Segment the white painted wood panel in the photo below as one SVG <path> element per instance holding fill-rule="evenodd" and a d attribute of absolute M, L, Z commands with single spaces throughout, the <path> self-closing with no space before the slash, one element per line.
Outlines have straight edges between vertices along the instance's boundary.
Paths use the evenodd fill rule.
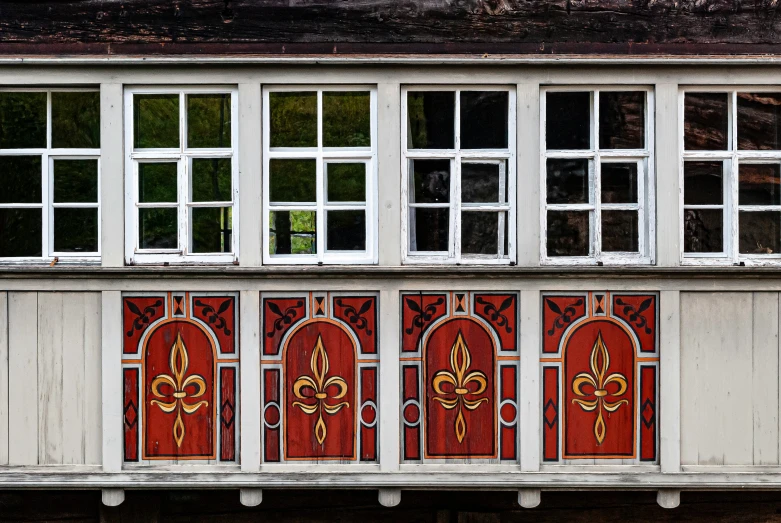
<path fill-rule="evenodd" d="M 4 292 L 0 292 L 0 465 L 7 465 L 9 461 L 9 435 L 8 431 L 9 427 L 8 410 L 9 405 L 8 366 L 8 293 Z"/>
<path fill-rule="evenodd" d="M 779 295 L 775 293 L 753 293 L 752 339 L 753 343 L 752 366 L 752 414 L 753 418 L 752 435 L 753 465 L 779 465 L 779 366 Z"/>
<path fill-rule="evenodd" d="M 8 378 L 9 396 L 9 451 L 9 465 L 36 465 L 38 461 L 38 368 L 37 355 L 38 315 L 37 308 L 38 294 L 31 292 L 8 293 L 8 306 L 9 374 Z"/>
<path fill-rule="evenodd" d="M 84 293 L 84 300 L 84 391 L 85 401 L 83 417 L 84 423 L 84 464 L 91 465 L 99 465 L 102 461 L 102 407 L 101 366 L 102 362 L 101 347 L 101 330 L 102 318 L 101 297 L 100 293 Z M 112 346 L 117 347 L 119 342 Z"/>
<path fill-rule="evenodd" d="M 680 304 L 680 291 L 661 291 L 660 296 L 660 318 L 659 325 L 660 347 L 660 369 L 659 390 L 660 402 L 659 417 L 660 445 L 660 468 L 663 473 L 676 473 L 680 471 L 681 465 L 681 360 L 680 333 L 681 329 Z"/>
<path fill-rule="evenodd" d="M 62 443 L 64 434 L 71 431 L 73 423 L 64 426 L 63 407 L 63 340 L 63 297 L 67 293 L 39 293 L 37 310 L 38 318 L 38 363 L 37 367 L 38 379 L 38 464 L 47 465 L 62 463 L 63 457 Z M 77 304 L 69 302 L 68 307 L 78 308 Z M 67 340 L 68 344 L 78 343 L 76 340 Z"/>

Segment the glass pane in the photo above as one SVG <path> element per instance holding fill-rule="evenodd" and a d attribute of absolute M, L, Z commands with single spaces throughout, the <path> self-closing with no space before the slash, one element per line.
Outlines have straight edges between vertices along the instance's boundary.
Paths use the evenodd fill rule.
<path fill-rule="evenodd" d="M 551 150 L 574 149 L 590 149 L 591 94 L 587 92 L 547 92 L 546 97 L 546 149 Z"/>
<path fill-rule="evenodd" d="M 85 160 L 53 160 L 53 198 L 55 203 L 98 203 L 98 159 L 87 159 Z"/>
<path fill-rule="evenodd" d="M 323 92 L 323 147 L 371 147 L 370 92 Z"/>
<path fill-rule="evenodd" d="M 42 209 L 24 209 L 0 208 L 0 257 L 42 257 Z"/>
<path fill-rule="evenodd" d="M 326 163 L 327 177 L 327 200 L 330 202 L 364 202 L 366 199 L 366 164 L 362 163 Z"/>
<path fill-rule="evenodd" d="M 548 159 L 547 164 L 547 177 L 546 181 L 547 199 L 548 204 L 570 204 L 589 203 L 589 159 Z"/>
<path fill-rule="evenodd" d="M 778 185 L 781 181 L 781 165 L 777 164 L 745 164 L 741 163 L 739 166 L 739 205 L 777 205 L 781 204 L 781 186 Z"/>
<path fill-rule="evenodd" d="M 719 253 L 723 252 L 723 217 L 722 210 L 718 209 L 684 209 L 684 250 L 688 253 Z"/>
<path fill-rule="evenodd" d="M 739 212 L 739 250 L 741 254 L 778 254 L 781 250 L 781 211 L 764 211 L 760 212 Z"/>
<path fill-rule="evenodd" d="M 499 216 L 506 213 L 484 212 L 476 212 L 463 212 L 461 218 L 461 246 L 462 254 L 483 254 L 498 255 L 498 242 Z"/>
<path fill-rule="evenodd" d="M 781 93 L 737 93 L 737 126 L 738 148 L 742 150 L 781 150 Z"/>
<path fill-rule="evenodd" d="M 505 91 L 461 91 L 460 96 L 460 133 L 461 149 L 508 148 L 508 113 L 509 93 Z"/>
<path fill-rule="evenodd" d="M 269 96 L 270 112 L 270 147 L 317 147 L 318 143 L 317 136 L 317 92 L 270 92 Z"/>
<path fill-rule="evenodd" d="M 601 163 L 601 199 L 602 203 L 638 203 L 638 180 L 637 163 Z"/>
<path fill-rule="evenodd" d="M 450 189 L 450 160 L 412 160 L 413 185 L 410 200 L 411 203 L 445 203 L 449 202 Z"/>
<path fill-rule="evenodd" d="M 316 202 L 316 160 L 271 159 L 270 164 L 270 202 Z"/>
<path fill-rule="evenodd" d="M 602 224 L 602 252 L 638 252 L 638 211 L 622 210 L 602 210 L 601 216 Z"/>
<path fill-rule="evenodd" d="M 410 251 L 448 251 L 449 237 L 449 208 L 410 208 L 410 223 L 411 227 L 410 240 Z"/>
<path fill-rule="evenodd" d="M 166 163 L 138 163 L 138 170 L 139 196 L 139 202 L 143 203 L 160 202 L 177 202 L 177 163 L 168 162 Z"/>
<path fill-rule="evenodd" d="M 455 92 L 409 92 L 407 100 L 408 148 L 413 149 L 453 149 L 455 145 Z"/>
<path fill-rule="evenodd" d="M 187 95 L 187 125 L 188 133 L 187 144 L 189 148 L 231 148 L 231 94 L 207 94 Z"/>
<path fill-rule="evenodd" d="M 192 159 L 192 201 L 195 202 L 219 201 L 226 202 L 232 201 L 232 186 L 231 159 L 223 158 L 225 159 Z"/>
<path fill-rule="evenodd" d="M 191 211 L 192 219 L 192 253 L 232 252 L 232 207 L 210 208 L 193 207 Z"/>
<path fill-rule="evenodd" d="M 97 208 L 79 209 L 54 208 L 54 251 L 59 252 L 93 253 L 98 251 L 98 212 Z"/>
<path fill-rule="evenodd" d="M 504 176 L 500 177 L 501 165 L 484 163 L 461 163 L 461 197 L 463 203 L 505 203 L 507 199 L 507 184 L 506 163 Z"/>
<path fill-rule="evenodd" d="M 703 162 L 684 162 L 684 203 L 688 205 L 719 205 L 723 203 L 723 165 L 722 161 L 707 161 Z"/>
<path fill-rule="evenodd" d="M 599 135 L 599 148 L 604 149 L 641 149 L 645 147 L 645 106 L 646 92 L 599 92 L 599 122 L 600 126 Z"/>
<path fill-rule="evenodd" d="M 547 256 L 588 256 L 590 240 L 589 211 L 548 211 L 547 216 Z"/>
<path fill-rule="evenodd" d="M 176 208 L 139 208 L 139 244 L 141 249 L 174 249 L 178 248 L 178 235 L 177 231 L 178 211 Z"/>
<path fill-rule="evenodd" d="M 52 148 L 100 148 L 100 92 L 52 92 Z"/>
<path fill-rule="evenodd" d="M 366 227 L 365 210 L 343 210 L 341 211 L 328 211 L 326 214 L 327 230 L 326 241 L 326 250 L 331 251 L 365 251 Z"/>
<path fill-rule="evenodd" d="M 728 93 L 686 93 L 684 99 L 684 149 L 689 150 L 728 150 L 728 127 L 729 123 L 728 110 Z"/>
<path fill-rule="evenodd" d="M 134 99 L 134 148 L 179 148 L 179 94 L 135 94 Z"/>
<path fill-rule="evenodd" d="M 2 190 L 0 190 L 0 203 L 42 203 L 42 183 L 41 156 L 0 156 L 0 180 L 2 184 Z"/>
<path fill-rule="evenodd" d="M 45 148 L 47 144 L 47 94 L 43 92 L 1 92 L 0 97 L 0 149 L 27 148 Z"/>
<path fill-rule="evenodd" d="M 270 254 L 316 254 L 317 250 L 316 231 L 316 211 L 271 211 L 270 216 Z"/>

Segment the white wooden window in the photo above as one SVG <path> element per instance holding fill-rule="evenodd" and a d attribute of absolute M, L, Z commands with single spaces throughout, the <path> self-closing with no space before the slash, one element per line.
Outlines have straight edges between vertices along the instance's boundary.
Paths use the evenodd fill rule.
<path fill-rule="evenodd" d="M 159 263 L 230 263 L 238 260 L 238 181 L 237 146 L 238 140 L 237 89 L 228 87 L 199 87 L 182 88 L 164 87 L 134 87 L 125 91 L 126 211 L 126 262 L 130 264 Z"/>
<path fill-rule="evenodd" d="M 403 260 L 407 263 L 456 263 L 507 264 L 515 262 L 515 201 L 516 197 L 515 126 L 515 91 L 509 88 L 492 86 L 409 86 L 402 90 L 402 212 Z"/>
<path fill-rule="evenodd" d="M 691 87 L 682 89 L 680 99 L 682 157 L 680 174 L 682 187 L 681 204 L 682 216 L 681 242 L 684 264 L 779 264 L 781 258 L 781 92 L 766 88 L 709 88 Z"/>
<path fill-rule="evenodd" d="M 368 264 L 377 262 L 376 184 L 377 176 L 377 128 L 376 89 L 371 86 L 334 86 L 325 87 L 311 86 L 267 87 L 263 92 L 264 209 L 266 222 L 263 228 L 264 264 Z"/>
<path fill-rule="evenodd" d="M 596 264 L 654 263 L 654 246 L 653 92 L 648 88 L 629 86 L 588 89 L 581 86 L 542 88 L 541 105 L 541 191 L 544 204 L 541 208 L 541 262 L 547 264 Z"/>
<path fill-rule="evenodd" d="M 0 259 L 3 263 L 58 262 L 98 262 L 100 258 L 100 104 L 99 91 L 92 89 L 25 89 L 0 89 Z"/>

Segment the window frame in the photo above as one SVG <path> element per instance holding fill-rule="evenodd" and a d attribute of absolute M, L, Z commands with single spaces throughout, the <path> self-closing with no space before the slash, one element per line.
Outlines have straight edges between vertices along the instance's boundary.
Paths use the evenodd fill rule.
<path fill-rule="evenodd" d="M 552 85 L 540 86 L 540 248 L 540 264 L 548 265 L 654 265 L 656 257 L 656 210 L 655 206 L 656 184 L 655 161 L 655 102 L 653 85 L 600 85 L 586 84 L 582 85 Z M 645 147 L 641 149 L 600 149 L 599 144 L 599 92 L 644 92 L 646 96 L 645 102 Z M 586 149 L 547 150 L 546 137 L 546 119 L 547 95 L 551 92 L 588 92 L 590 96 L 590 147 Z M 589 204 L 547 204 L 547 159 L 586 159 L 594 166 L 589 172 Z M 589 217 L 589 254 L 585 256 L 549 256 L 547 252 L 547 215 L 548 211 L 587 211 L 594 214 L 593 222 Z M 601 214 L 603 210 L 638 210 L 638 253 L 616 252 L 602 253 Z M 638 168 L 637 204 L 601 204 L 601 163 L 626 163 L 637 162 Z"/>
<path fill-rule="evenodd" d="M 238 88 L 234 86 L 212 85 L 162 85 L 158 86 L 126 86 L 124 90 L 125 148 L 125 261 L 127 265 L 142 264 L 237 264 L 239 259 L 239 161 Z M 138 94 L 179 94 L 179 148 L 134 148 L 134 97 Z M 187 96 L 201 94 L 231 94 L 231 145 L 224 148 L 188 148 L 187 143 Z M 190 210 L 199 207 L 215 208 L 231 207 L 231 252 L 191 253 L 192 245 L 191 229 L 192 215 Z M 232 201 L 220 202 L 191 202 L 191 196 L 192 159 L 231 159 L 231 191 Z M 177 201 L 175 205 L 171 203 L 139 203 L 138 198 L 138 167 L 139 163 L 177 163 Z M 170 208 L 177 207 L 177 236 L 179 248 L 174 249 L 140 249 L 139 208 Z M 229 204 L 218 207 L 217 203 Z"/>
<path fill-rule="evenodd" d="M 426 84 L 408 84 L 401 87 L 401 192 L 402 206 L 401 210 L 402 264 L 504 265 L 515 265 L 517 261 L 517 159 L 517 112 L 516 108 L 517 92 L 515 85 L 495 84 L 464 84 L 448 85 Z M 499 91 L 508 93 L 508 147 L 504 149 L 460 149 L 460 95 L 461 91 Z M 408 147 L 408 92 L 455 92 L 454 119 L 454 149 L 412 149 Z M 471 211 L 506 212 L 507 252 L 502 258 L 497 254 L 461 254 L 461 218 L 463 213 Z M 461 164 L 466 163 L 491 163 L 503 161 L 507 164 L 506 203 L 481 203 L 461 204 Z M 450 202 L 441 204 L 414 204 L 410 202 L 410 177 L 409 168 L 411 160 L 450 160 Z M 446 254 L 438 254 L 443 251 L 411 251 L 412 230 L 410 216 L 410 208 L 449 208 L 449 229 L 448 250 Z M 498 245 L 502 246 L 504 230 L 498 226 Z"/>
<path fill-rule="evenodd" d="M 746 207 L 750 211 L 768 210 L 781 212 L 781 205 L 739 205 L 739 169 L 741 164 L 757 164 L 772 163 L 781 164 L 781 150 L 742 150 L 738 148 L 737 121 L 737 93 L 781 93 L 781 87 L 769 85 L 685 85 L 679 87 L 678 105 L 679 175 L 679 223 L 680 263 L 684 265 L 703 266 L 736 265 L 763 266 L 781 266 L 781 252 L 774 254 L 740 254 L 739 249 L 739 227 L 740 211 Z M 685 123 L 684 118 L 686 93 L 719 93 L 728 95 L 728 138 L 729 148 L 725 150 L 685 150 L 684 145 Z M 684 203 L 685 191 L 684 165 L 688 161 L 721 161 L 723 166 L 723 203 L 719 205 L 693 205 Z M 685 213 L 687 209 L 723 209 L 723 251 L 718 253 L 686 253 L 685 248 Z"/>
<path fill-rule="evenodd" d="M 10 257 L 0 256 L 0 264 L 17 265 L 49 263 L 99 264 L 102 256 L 101 243 L 102 220 L 101 215 L 101 148 L 52 148 L 52 94 L 66 92 L 87 92 L 100 93 L 99 88 L 83 87 L 2 87 L 0 93 L 13 92 L 19 93 L 42 92 L 47 93 L 46 108 L 46 146 L 41 148 L 28 148 L 0 149 L 0 156 L 41 156 L 41 203 L 0 203 L 0 208 L 16 208 L 41 209 L 42 215 L 41 256 Z M 55 208 L 97 208 L 97 250 L 93 252 L 81 253 L 54 250 L 54 212 Z M 97 160 L 97 198 L 95 203 L 55 203 L 53 185 L 53 160 Z"/>
<path fill-rule="evenodd" d="M 262 90 L 262 145 L 263 157 L 262 190 L 263 194 L 262 234 L 263 265 L 305 265 L 378 264 L 378 162 L 377 158 L 378 130 L 378 101 L 376 85 L 356 84 L 292 84 L 288 85 L 265 85 Z M 370 96 L 370 122 L 371 138 L 369 147 L 323 147 L 323 92 L 368 92 Z M 314 147 L 271 147 L 269 94 L 273 92 L 315 92 L 317 96 L 317 127 L 318 145 Z M 271 159 L 291 159 L 316 160 L 316 202 L 286 202 L 272 204 L 270 200 L 270 163 Z M 290 210 L 315 212 L 316 254 L 270 254 L 270 213 L 275 210 L 281 211 Z M 364 251 L 326 251 L 327 233 L 326 210 L 354 210 L 365 209 L 366 238 Z M 340 202 L 328 203 L 327 198 L 327 179 L 326 166 L 330 163 L 366 163 L 366 198 L 364 203 L 350 202 Z"/>

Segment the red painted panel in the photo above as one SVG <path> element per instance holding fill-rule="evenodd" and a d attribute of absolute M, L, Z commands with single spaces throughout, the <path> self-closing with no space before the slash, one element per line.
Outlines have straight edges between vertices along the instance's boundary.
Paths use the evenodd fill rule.
<path fill-rule="evenodd" d="M 123 299 L 123 327 L 124 333 L 123 354 L 134 354 L 138 352 L 138 344 L 140 339 L 151 323 L 162 317 L 165 313 L 165 296 L 157 297 L 131 297 Z"/>
<path fill-rule="evenodd" d="M 222 352 L 231 354 L 236 352 L 235 335 L 236 316 L 235 311 L 235 298 L 231 296 L 215 297 L 211 296 L 205 297 L 203 296 L 193 297 L 193 316 L 207 323 L 214 332 L 217 337 L 218 344 Z"/>
<path fill-rule="evenodd" d="M 337 296 L 334 300 L 334 309 L 333 313 L 334 317 L 345 321 L 355 332 L 358 338 L 361 352 L 367 354 L 377 354 L 376 333 L 376 297 L 372 296 L 356 297 Z"/>
<path fill-rule="evenodd" d="M 434 330 L 426 342 L 425 353 L 426 375 L 426 455 L 432 457 L 497 457 L 494 386 L 494 347 L 490 336 L 477 321 L 464 318 L 459 318 L 443 323 Z"/>
<path fill-rule="evenodd" d="M 281 347 L 280 341 L 289 329 L 296 323 L 305 317 L 306 311 L 304 298 L 267 298 L 263 300 L 263 353 L 266 355 L 280 355 Z"/>
<path fill-rule="evenodd" d="M 280 371 L 276 369 L 268 369 L 264 371 L 263 390 L 264 422 L 264 462 L 280 462 L 280 443 L 281 413 L 278 407 L 280 404 L 280 395 L 279 397 L 280 384 L 279 377 Z M 270 402 L 274 405 L 269 406 Z"/>
<path fill-rule="evenodd" d="M 543 300 L 543 353 L 557 353 L 559 350 L 559 345 L 565 330 L 574 322 L 586 315 L 586 301 L 584 296 L 545 296 Z"/>
<path fill-rule="evenodd" d="M 127 368 L 123 370 L 124 408 L 123 416 L 124 434 L 124 460 L 128 462 L 134 462 L 138 461 L 138 421 L 139 417 L 138 406 L 138 379 L 139 369 L 135 368 Z"/>
<path fill-rule="evenodd" d="M 558 461 L 559 431 L 559 421 L 560 417 L 559 404 L 559 368 L 547 366 L 543 368 L 543 461 Z"/>
<path fill-rule="evenodd" d="M 435 321 L 445 315 L 447 310 L 446 295 L 442 294 L 433 295 L 406 294 L 402 296 L 402 352 L 416 352 L 424 331 Z"/>
<path fill-rule="evenodd" d="M 501 426 L 500 434 L 501 446 L 501 460 L 517 460 L 517 455 L 516 451 L 517 447 L 517 427 L 515 426 L 511 427 Z"/>
<path fill-rule="evenodd" d="M 501 350 L 506 351 L 512 351 L 516 350 L 517 331 L 516 332 L 517 320 L 517 294 L 506 294 L 502 295 L 492 294 L 476 294 L 474 301 L 474 313 L 484 319 L 493 327 L 499 338 L 501 343 Z"/>
<path fill-rule="evenodd" d="M 627 322 L 638 337 L 641 352 L 655 352 L 656 348 L 656 295 L 613 295 L 613 314 Z"/>
<path fill-rule="evenodd" d="M 639 412 L 640 420 L 640 457 L 641 461 L 656 461 L 657 410 L 656 405 L 656 368 L 651 366 L 642 366 L 640 369 L 640 402 Z"/>
<path fill-rule="evenodd" d="M 285 451 L 287 459 L 354 459 L 356 452 L 355 446 L 357 401 L 355 371 L 356 359 L 355 348 L 350 337 L 341 327 L 327 321 L 315 321 L 304 326 L 288 339 L 285 357 Z"/>
<path fill-rule="evenodd" d="M 375 423 L 372 427 L 368 427 L 361 424 L 361 450 L 360 448 L 361 461 L 376 461 L 376 446 L 378 414 L 374 408 L 370 406 L 365 406 L 361 411 L 359 415 L 364 423 L 369 424 Z M 377 385 L 377 370 L 374 368 L 361 368 L 361 406 L 370 401 L 377 405 L 376 387 Z"/>
<path fill-rule="evenodd" d="M 415 404 L 410 404 L 403 408 L 402 415 L 404 419 L 407 423 L 416 425 L 410 426 L 404 423 L 404 459 L 409 460 L 418 460 L 421 458 L 420 449 L 420 419 L 421 413 L 419 408 Z M 402 372 L 403 388 L 403 404 L 410 400 L 414 400 L 419 401 L 419 371 L 417 366 L 411 365 L 405 365 Z"/>
<path fill-rule="evenodd" d="M 235 395 L 236 387 L 236 372 L 235 368 L 229 367 L 225 367 L 220 370 L 221 401 L 219 414 L 220 420 L 220 428 L 221 446 L 220 459 L 223 461 L 234 461 L 236 448 L 236 425 L 235 421 L 236 407 Z"/>
<path fill-rule="evenodd" d="M 517 372 L 515 366 L 506 365 L 501 367 L 501 400 L 509 399 L 517 401 L 516 395 L 517 387 Z"/>

